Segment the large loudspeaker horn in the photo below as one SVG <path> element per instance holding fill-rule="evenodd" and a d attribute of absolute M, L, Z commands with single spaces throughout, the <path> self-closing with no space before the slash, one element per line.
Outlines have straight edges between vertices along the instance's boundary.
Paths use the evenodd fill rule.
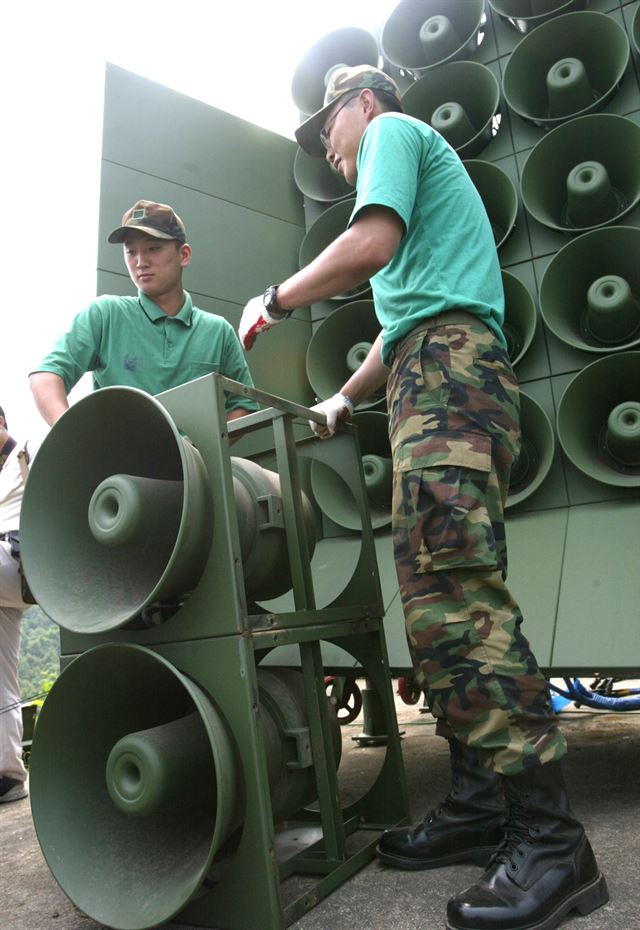
<path fill-rule="evenodd" d="M 313 335 L 308 346 L 306 360 L 307 377 L 318 398 L 327 399 L 337 392 L 360 366 L 366 357 L 379 333 L 381 328 L 376 317 L 373 300 L 360 300 L 345 304 L 334 311 L 322 322 Z M 384 392 L 373 395 L 358 406 L 360 410 L 382 402 Z"/>
<path fill-rule="evenodd" d="M 507 240 L 515 225 L 518 209 L 518 196 L 516 188 L 506 172 L 493 163 L 480 160 L 471 160 L 463 162 L 467 171 L 480 195 L 488 215 L 497 249 L 501 248 Z"/>
<path fill-rule="evenodd" d="M 391 452 L 388 434 L 388 418 L 386 413 L 379 411 L 366 411 L 354 414 L 352 421 L 358 428 L 359 439 L 372 526 L 375 530 L 391 523 L 392 470 Z M 337 525 L 353 530 L 362 530 L 362 525 L 359 513 L 351 492 L 339 473 L 320 461 L 314 461 L 311 470 L 311 481 L 313 494 L 321 510 Z"/>
<path fill-rule="evenodd" d="M 521 183 L 522 198 L 527 211 L 542 224 L 563 232 L 583 232 L 618 220 L 632 209 L 640 199 L 640 126 L 628 118 L 611 114 L 598 114 L 578 117 L 554 129 L 533 148 L 522 170 Z"/>
<path fill-rule="evenodd" d="M 537 319 L 535 303 L 527 287 L 511 272 L 501 270 L 505 300 L 505 319 L 502 327 L 506 338 L 509 357 L 511 362 L 514 367 L 521 361 L 533 341 L 537 324 Z"/>
<path fill-rule="evenodd" d="M 606 227 L 582 235 L 573 240 L 556 253 L 545 271 L 540 288 L 540 308 L 545 324 L 563 342 L 580 350 L 603 354 L 640 344 L 640 229 L 633 227 Z"/>
<path fill-rule="evenodd" d="M 402 97 L 403 107 L 406 113 L 428 123 L 442 135 L 462 158 L 471 158 L 485 148 L 497 131 L 494 121 L 500 103 L 500 88 L 497 80 L 488 67 L 475 62 L 452 62 L 441 67 L 412 84 Z"/>
<path fill-rule="evenodd" d="M 351 198 L 334 204 L 321 214 L 308 230 L 302 241 L 299 253 L 299 264 L 301 269 L 307 265 L 340 235 L 347 229 L 348 222 L 355 204 L 355 198 Z M 366 281 L 343 294 L 335 295 L 334 300 L 348 300 L 365 293 L 369 290 L 369 282 Z"/>
<path fill-rule="evenodd" d="M 500 18 L 522 34 L 527 34 L 551 19 L 561 14 L 582 10 L 586 7 L 589 0 L 489 0 L 490 7 Z"/>
<path fill-rule="evenodd" d="M 294 159 L 294 179 L 299 190 L 307 197 L 319 202 L 330 202 L 342 199 L 348 196 L 353 196 L 353 189 L 346 181 L 340 173 L 332 168 L 327 160 L 308 155 L 303 149 L 299 148 Z"/>
<path fill-rule="evenodd" d="M 292 81 L 291 93 L 296 107 L 303 113 L 307 115 L 313 114 L 323 106 L 324 94 L 332 71 L 339 65 L 354 66 L 364 64 L 378 66 L 379 54 L 376 38 L 365 30 L 358 28 L 347 28 L 334 31 L 326 35 L 311 47 L 296 67 Z"/>
<path fill-rule="evenodd" d="M 63 628 L 83 633 L 96 633 L 143 622 L 155 605 L 178 605 L 196 588 L 209 556 L 214 517 L 207 473 L 198 450 L 180 432 L 162 405 L 138 389 L 113 387 L 96 392 L 73 405 L 49 433 L 33 463 L 21 517 L 23 539 L 22 556 L 32 593 L 43 610 Z M 234 485 L 247 590 L 255 597 L 270 597 L 291 587 L 284 531 L 274 512 L 280 495 L 278 477 L 245 459 L 233 459 Z M 313 510 L 306 500 L 307 536 L 312 548 L 315 538 Z M 115 428 L 120 441 L 112 442 Z"/>
<path fill-rule="evenodd" d="M 394 65 L 418 76 L 426 70 L 444 62 L 469 57 L 477 50 L 484 20 L 484 0 L 402 0 L 394 10 L 384 25 L 381 37 L 382 56 Z"/>
<path fill-rule="evenodd" d="M 634 48 L 637 55 L 640 56 L 640 6 L 635 12 L 632 23 L 631 35 Z"/>
<path fill-rule="evenodd" d="M 559 403 L 557 421 L 559 440 L 566 455 L 573 464 L 585 474 L 605 484 L 618 487 L 640 487 L 640 351 L 611 355 L 597 360 L 578 373 L 567 387 Z"/>
<path fill-rule="evenodd" d="M 63 890 L 80 909 L 102 924 L 124 930 L 150 928 L 173 918 L 203 887 L 215 857 L 223 851 L 226 840 L 248 815 L 243 809 L 242 773 L 229 725 L 209 695 L 160 655 L 136 644 L 110 644 L 96 647 L 75 659 L 56 681 L 41 712 L 31 758 L 31 801 L 35 829 L 48 865 Z M 257 672 L 261 722 L 274 816 L 283 818 L 316 798 L 313 768 L 291 766 L 290 735 L 307 726 L 301 673 L 290 670 Z M 328 713 L 335 756 L 339 761 L 340 743 L 337 721 Z"/>
<path fill-rule="evenodd" d="M 521 390 L 520 394 L 521 416 L 521 449 L 518 458 L 514 461 L 511 472 L 509 492 L 505 506 L 507 508 L 517 505 L 532 495 L 540 486 L 548 474 L 552 464 L 555 450 L 555 439 L 553 426 L 543 408 L 529 395 Z"/>
<path fill-rule="evenodd" d="M 503 90 L 508 106 L 524 119 L 544 128 L 550 128 L 571 118 L 604 107 L 614 95 L 624 74 L 630 54 L 629 43 L 624 29 L 608 16 L 594 12 L 577 12 L 558 17 L 547 22 L 521 41 L 508 59 L 503 76 Z"/>

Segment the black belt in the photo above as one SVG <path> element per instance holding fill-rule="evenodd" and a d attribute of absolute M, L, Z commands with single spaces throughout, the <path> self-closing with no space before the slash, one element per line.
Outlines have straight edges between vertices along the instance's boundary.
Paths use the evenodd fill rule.
<path fill-rule="evenodd" d="M 391 361 L 394 362 L 406 342 L 420 333 L 445 325 L 467 325 L 479 323 L 484 323 L 478 316 L 468 311 L 456 309 L 451 309 L 440 313 L 436 315 L 423 318 L 409 333 L 393 345 L 390 353 Z"/>

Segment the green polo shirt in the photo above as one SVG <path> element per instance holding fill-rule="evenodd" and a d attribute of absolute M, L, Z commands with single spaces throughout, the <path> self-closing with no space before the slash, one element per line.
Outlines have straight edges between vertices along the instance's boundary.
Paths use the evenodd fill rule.
<path fill-rule="evenodd" d="M 382 358 L 389 365 L 391 349 L 424 319 L 450 309 L 461 309 L 476 315 L 491 328 L 505 348 L 506 342 L 502 329 L 504 314 L 504 294 L 494 238 L 484 205 L 460 159 L 444 138 L 427 124 L 404 114 L 386 113 L 374 118 L 364 133 L 357 155 L 357 196 L 350 223 L 354 222 L 362 208 L 373 205 L 382 205 L 395 211 L 404 223 L 405 233 L 392 260 L 371 278 L 376 314 L 384 331 Z"/>
<path fill-rule="evenodd" d="M 138 388 L 154 395 L 215 371 L 249 386 L 253 384 L 238 338 L 231 324 L 222 317 L 193 307 L 191 296 L 185 292 L 184 305 L 175 317 L 168 316 L 150 299 L 139 291 L 138 297 L 107 295 L 99 297 L 75 317 L 69 331 L 59 337 L 52 350 L 34 370 L 51 372 L 63 378 L 67 394 L 85 372 L 92 371 L 94 390 L 110 386 L 129 386 Z M 258 404 L 246 398 L 228 394 L 226 398 L 227 413 L 237 408 L 249 410 L 258 409 Z"/>

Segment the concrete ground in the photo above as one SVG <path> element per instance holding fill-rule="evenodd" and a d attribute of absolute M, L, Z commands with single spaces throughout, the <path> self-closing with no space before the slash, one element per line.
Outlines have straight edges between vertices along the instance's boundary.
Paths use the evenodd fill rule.
<path fill-rule="evenodd" d="M 586 827 L 600 865 L 607 878 L 610 892 L 610 903 L 587 917 L 572 916 L 562 925 L 569 930 L 638 930 L 640 926 L 640 882 L 637 875 L 640 858 L 640 712 L 617 715 L 572 707 L 559 717 L 570 746 L 565 768 L 573 809 Z M 447 898 L 473 882 L 481 871 L 472 865 L 460 865 L 429 872 L 406 872 L 387 868 L 374 860 L 293 925 L 291 930 L 443 930 Z M 27 799 L 0 806 L 0 930 L 101 930 L 101 926 L 78 911 L 59 888 L 44 862 L 35 835 Z M 408 786 L 414 820 L 420 818 L 446 795 L 449 783 L 448 751 L 445 742 L 434 735 L 433 718 L 397 701 Z M 342 728 L 344 749 L 340 772 L 341 787 L 347 792 L 363 782 L 379 763 L 382 749 L 361 747 L 350 738 L 362 730 L 362 719 Z M 192 930 L 184 925 L 169 923 L 162 930 Z"/>

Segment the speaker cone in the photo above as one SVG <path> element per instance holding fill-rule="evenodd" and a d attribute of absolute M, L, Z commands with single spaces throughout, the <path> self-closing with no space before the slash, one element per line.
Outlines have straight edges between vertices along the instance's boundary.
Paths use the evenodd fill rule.
<path fill-rule="evenodd" d="M 480 160 L 470 160 L 463 163 L 481 197 L 489 219 L 497 250 L 505 244 L 515 225 L 518 209 L 518 196 L 515 186 L 505 171 L 493 163 Z"/>
<path fill-rule="evenodd" d="M 637 259 L 640 254 L 640 229 L 633 227 L 605 227 L 585 234 L 573 240 L 556 253 L 545 271 L 540 288 L 540 308 L 545 324 L 563 342 L 582 351 L 602 354 L 631 347 L 640 343 L 640 267 Z"/>
<path fill-rule="evenodd" d="M 517 505 L 532 495 L 540 486 L 548 474 L 552 464 L 555 448 L 555 438 L 552 424 L 544 410 L 531 396 L 521 390 L 520 394 L 521 406 L 521 452 L 512 467 L 509 491 L 505 507 L 508 508 Z"/>
<path fill-rule="evenodd" d="M 291 93 L 296 106 L 304 115 L 311 115 L 323 106 L 325 90 L 332 71 L 339 65 L 355 66 L 365 64 L 377 66 L 379 61 L 379 53 L 375 37 L 365 30 L 358 28 L 346 28 L 333 31 L 322 38 L 311 47 L 296 67 L 292 81 Z"/>
<path fill-rule="evenodd" d="M 640 487 L 640 352 L 635 351 L 606 356 L 592 363 L 576 375 L 566 388 L 558 407 L 558 434 L 563 450 L 571 462 L 585 474 L 607 485 L 619 487 Z"/>
<path fill-rule="evenodd" d="M 537 319 L 535 303 L 529 291 L 519 278 L 507 271 L 501 270 L 505 300 L 505 319 L 502 327 L 506 338 L 509 357 L 511 362 L 514 367 L 521 361 L 533 341 L 537 323 Z"/>
<path fill-rule="evenodd" d="M 502 20 L 522 34 L 526 34 L 558 15 L 584 9 L 587 4 L 588 0 L 489 0 L 490 7 Z"/>
<path fill-rule="evenodd" d="M 640 198 L 640 126 L 625 117 L 609 114 L 598 114 L 578 117 L 554 129 L 533 148 L 522 170 L 521 183 L 522 198 L 527 211 L 542 224 L 563 232 L 583 232 L 618 220 L 632 209 Z"/>
<path fill-rule="evenodd" d="M 322 213 L 309 229 L 302 241 L 299 253 L 299 263 L 301 269 L 312 261 L 346 229 L 355 204 L 355 197 L 334 204 Z M 335 295 L 334 300 L 349 300 L 367 292 L 369 288 L 368 279 L 345 293 L 339 295 Z"/>
<path fill-rule="evenodd" d="M 403 107 L 406 113 L 428 123 L 442 135 L 462 158 L 470 158 L 482 151 L 497 133 L 498 119 L 497 115 L 500 99 L 500 89 L 497 79 L 487 67 L 475 62 L 452 62 L 430 72 L 414 83 L 404 93 L 402 99 Z"/>
<path fill-rule="evenodd" d="M 509 107 L 523 118 L 543 128 L 551 128 L 573 117 L 604 107 L 614 95 L 624 74 L 629 58 L 629 43 L 624 30 L 614 19 L 597 12 L 577 12 L 557 17 L 547 22 L 520 42 L 509 58 L 504 70 L 503 83 L 504 95 Z"/>
<path fill-rule="evenodd" d="M 423 72 L 445 62 L 470 56 L 477 50 L 485 20 L 483 0 L 402 0 L 393 11 L 383 27 L 381 38 L 382 55 L 394 65 L 418 76 Z"/>

